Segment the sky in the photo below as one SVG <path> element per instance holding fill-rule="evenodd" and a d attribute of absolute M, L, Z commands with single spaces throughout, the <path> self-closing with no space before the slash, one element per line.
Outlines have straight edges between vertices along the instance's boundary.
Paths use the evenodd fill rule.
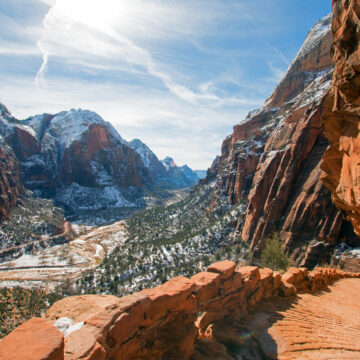
<path fill-rule="evenodd" d="M 178 165 L 187 164 L 194 169 L 206 169 L 220 152 L 223 139 L 232 133 L 233 126 L 243 121 L 248 112 L 261 106 L 274 89 L 304 41 L 307 33 L 316 22 L 331 11 L 331 0 L 96 0 L 0 0 L 0 100 L 19 120 L 40 113 L 55 113 L 73 108 L 89 109 L 96 112 L 115 127 L 123 138 L 129 141 L 137 137 L 147 144 L 161 160 L 170 155 Z"/>

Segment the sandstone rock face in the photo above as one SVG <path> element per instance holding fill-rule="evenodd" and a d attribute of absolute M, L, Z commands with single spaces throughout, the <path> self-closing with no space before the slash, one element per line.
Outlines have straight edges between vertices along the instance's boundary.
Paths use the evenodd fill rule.
<path fill-rule="evenodd" d="M 217 188 L 209 211 L 221 206 L 243 203 L 244 211 L 237 224 L 237 230 L 242 240 L 250 243 L 250 248 L 255 257 L 259 256 L 264 246 L 264 239 L 276 230 L 279 234 L 295 263 L 313 267 L 340 240 L 352 232 L 345 223 L 341 214 L 332 203 L 330 193 L 320 180 L 320 161 L 328 145 L 322 129 L 321 119 L 325 110 L 324 103 L 331 85 L 332 63 L 330 56 L 330 28 L 331 16 L 326 16 L 311 30 L 298 54 L 277 88 L 261 109 L 250 113 L 244 122 L 234 127 L 233 134 L 223 142 L 220 161 L 217 167 Z"/>
<path fill-rule="evenodd" d="M 80 296 L 75 296 L 67 298 L 57 301 L 45 314 L 44 318 L 50 322 L 54 322 L 59 319 L 65 317 L 71 318 L 75 322 L 79 322 L 84 321 L 91 315 L 100 311 L 105 307 L 113 304 L 119 300 L 116 296 L 108 295 L 82 295 Z"/>
<path fill-rule="evenodd" d="M 20 175 L 18 163 L 12 151 L 6 144 L 0 135 L 0 221 L 3 217 L 7 217 L 9 211 L 16 203 L 18 196 L 24 191 L 23 186 L 20 179 Z"/>
<path fill-rule="evenodd" d="M 286 73 L 274 92 L 267 101 L 267 105 L 272 108 L 282 106 L 285 102 L 290 100 L 302 92 L 305 88 L 314 78 L 314 73 L 327 69 L 332 66 L 332 62 L 329 56 L 329 50 L 331 43 L 331 34 L 329 30 L 329 27 L 331 23 L 331 15 L 329 14 L 313 27 L 306 38 L 302 48 L 293 61 L 289 69 Z"/>
<path fill-rule="evenodd" d="M 269 269 L 262 269 L 252 266 L 237 268 L 235 262 L 223 261 L 210 266 L 209 271 L 196 274 L 190 279 L 183 277 L 176 277 L 157 287 L 120 298 L 97 295 L 71 297 L 54 304 L 47 313 L 46 317 L 54 320 L 65 316 L 76 321 L 84 321 L 84 325 L 76 329 L 66 336 L 64 350 L 62 334 L 53 326 L 41 319 L 33 319 L 24 324 L 0 341 L 0 359 L 8 359 L 2 354 L 17 354 L 11 359 L 18 360 L 42 359 L 47 360 L 59 359 L 74 360 L 85 359 L 89 360 L 172 359 L 234 359 L 231 352 L 231 345 L 238 344 L 244 348 L 246 336 L 238 336 L 247 331 L 245 325 L 254 326 L 251 321 L 259 306 L 263 301 L 277 297 L 289 298 L 302 291 L 310 292 L 324 289 L 335 280 L 352 277 L 359 287 L 360 274 L 348 273 L 333 269 L 316 268 L 312 271 L 302 268 L 291 268 L 283 276 Z M 358 357 L 360 349 L 348 346 Z M 255 354 L 263 354 L 263 350 L 257 345 Z M 259 324 L 252 331 L 263 330 Z M 293 351 L 292 343 L 286 349 Z M 35 333 L 39 341 L 33 341 Z M 332 352 L 323 352 L 326 356 Z M 282 346 L 280 340 L 277 345 Z"/>
<path fill-rule="evenodd" d="M 318 296 L 308 293 L 297 294 L 298 299 L 295 304 L 287 298 L 281 299 L 273 299 L 257 308 L 247 328 L 255 334 L 268 358 L 285 359 L 355 359 L 359 358 L 360 345 L 357 315 L 360 311 L 358 299 L 352 295 L 360 291 L 360 281 L 356 279 L 344 279 L 330 287 L 329 291 Z M 328 321 L 335 318 L 337 321 Z"/>
<path fill-rule="evenodd" d="M 32 319 L 21 325 L 5 338 L 0 341 L 0 360 L 64 360 L 64 336 L 60 331 L 50 324 L 39 318 L 32 318 Z"/>
<path fill-rule="evenodd" d="M 95 187 L 115 184 L 121 187 L 135 186 L 141 187 L 146 174 L 139 156 L 129 147 L 112 126 L 95 113 L 85 110 L 72 110 L 53 115 L 42 114 L 23 121 L 35 131 L 35 136 L 41 145 L 42 159 L 45 163 L 47 168 L 53 170 L 52 178 L 36 183 L 28 184 L 40 189 L 42 187 L 67 186 L 75 182 L 84 187 Z"/>
<path fill-rule="evenodd" d="M 353 225 L 357 235 L 360 235 L 360 189 L 359 185 L 360 173 L 359 159 L 360 155 L 360 75 L 360 36 L 359 25 L 360 7 L 358 1 L 333 0 L 333 17 L 332 28 L 333 42 L 331 52 L 335 67 L 332 88 L 326 106 L 327 110 L 324 117 L 325 134 L 331 144 L 325 154 L 322 165 L 324 182 L 331 192 L 334 204 L 344 212 Z"/>
<path fill-rule="evenodd" d="M 9 210 L 15 205 L 19 195 L 23 193 L 24 189 L 20 178 L 20 174 L 18 162 L 13 151 L 6 143 L 1 135 L 1 130 L 0 133 L 0 220 L 8 215 Z M 1 124 L 11 115 L 6 108 L 1 105 L 0 108 L 0 131 L 1 129 Z"/>

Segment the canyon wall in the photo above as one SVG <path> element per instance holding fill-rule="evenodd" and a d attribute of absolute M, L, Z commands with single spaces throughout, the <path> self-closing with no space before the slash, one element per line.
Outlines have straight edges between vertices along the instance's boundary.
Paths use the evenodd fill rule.
<path fill-rule="evenodd" d="M 43 319 L 31 319 L 0 341 L 0 359 L 22 360 L 27 359 L 57 360 L 64 359 L 68 360 L 83 359 L 92 360 L 119 359 L 189 359 L 216 358 L 214 350 L 226 352 L 226 347 L 214 338 L 214 324 L 223 319 L 229 324 L 236 322 L 246 324 L 249 310 L 256 309 L 257 304 L 274 296 L 290 297 L 301 291 L 313 291 L 322 289 L 335 280 L 347 277 L 360 277 L 360 274 L 349 274 L 338 270 L 318 268 L 310 272 L 306 269 L 290 268 L 287 273 L 282 275 L 269 269 L 260 269 L 256 267 L 244 267 L 236 268 L 236 263 L 229 261 L 223 261 L 212 265 L 204 272 L 194 275 L 191 279 L 184 277 L 176 277 L 157 287 L 119 298 L 113 296 L 93 295 L 72 297 L 61 300 L 50 308 Z M 70 318 L 76 322 L 71 328 L 62 328 L 66 336 L 49 323 L 57 322 L 58 328 L 65 317 Z M 37 334 L 34 342 L 34 330 Z"/>
<path fill-rule="evenodd" d="M 10 210 L 15 205 L 19 195 L 24 191 L 22 183 L 20 179 L 20 175 L 19 166 L 17 160 L 14 155 L 12 151 L 6 144 L 2 137 L 0 135 L 0 220 L 5 217 L 7 217 Z"/>
<path fill-rule="evenodd" d="M 10 210 L 15 205 L 19 195 L 24 192 L 24 189 L 20 178 L 20 174 L 19 165 L 14 153 L 10 147 L 6 143 L 0 133 L 0 221 L 5 217 L 7 217 Z M 8 116 L 10 115 L 8 111 L 5 107 L 0 104 L 0 121 L 3 116 Z"/>
<path fill-rule="evenodd" d="M 332 203 L 330 191 L 325 187 L 320 179 L 321 174 L 320 163 L 328 144 L 322 129 L 322 118 L 326 108 L 325 104 L 331 84 L 333 66 L 330 55 L 331 37 L 331 16 L 327 15 L 309 33 L 301 49 L 278 86 L 262 108 L 249 114 L 245 121 L 234 127 L 233 134 L 223 141 L 220 162 L 217 166 L 217 186 L 210 210 L 214 211 L 225 198 L 229 204 L 236 204 L 240 202 L 247 204 L 246 212 L 239 219 L 237 226 L 239 236 L 243 241 L 248 242 L 255 259 L 259 257 L 264 246 L 265 239 L 274 232 L 278 232 L 295 264 L 310 267 L 329 256 L 335 245 L 342 239 L 353 245 L 360 245 L 360 241 L 354 234 L 351 226 L 343 217 L 341 213 Z"/>
<path fill-rule="evenodd" d="M 331 91 L 325 104 L 326 108 L 324 119 L 325 134 L 331 144 L 325 153 L 321 167 L 323 171 L 322 179 L 331 192 L 333 202 L 346 216 L 351 222 L 355 230 L 356 234 L 360 236 L 360 107 L 360 5 L 358 1 L 352 0 L 333 0 L 333 13 L 332 30 L 333 40 L 331 52 L 334 63 L 336 64 Z"/>

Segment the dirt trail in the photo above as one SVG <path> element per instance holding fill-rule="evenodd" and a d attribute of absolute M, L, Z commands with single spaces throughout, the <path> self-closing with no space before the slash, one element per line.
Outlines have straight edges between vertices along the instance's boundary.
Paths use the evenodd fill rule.
<path fill-rule="evenodd" d="M 307 293 L 299 294 L 296 299 L 276 299 L 266 303 L 259 308 L 248 328 L 260 342 L 262 348 L 269 357 L 283 360 L 298 359 L 360 359 L 360 279 L 344 279 L 330 286 L 328 290 L 311 294 Z"/>

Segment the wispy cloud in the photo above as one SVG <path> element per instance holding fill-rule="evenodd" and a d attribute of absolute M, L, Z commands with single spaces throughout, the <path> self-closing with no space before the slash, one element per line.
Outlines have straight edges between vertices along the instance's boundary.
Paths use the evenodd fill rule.
<path fill-rule="evenodd" d="M 206 168 L 220 149 L 222 139 L 232 131 L 232 126 L 242 120 L 248 111 L 259 106 L 269 96 L 296 49 L 292 52 L 282 43 L 281 35 L 288 31 L 290 20 L 280 10 L 284 7 L 282 0 L 275 0 L 270 4 L 264 0 L 255 1 L 219 0 L 101 0 L 13 0 L 5 5 L 0 4 L 0 20 L 2 27 L 0 38 L 0 98 L 18 118 L 24 118 L 35 113 L 48 112 L 52 113 L 71 108 L 87 108 L 95 111 L 112 123 L 126 139 L 141 138 L 161 157 L 172 155 L 179 164 L 186 162 L 197 168 Z M 313 0 L 303 0 L 302 4 L 314 9 Z"/>
<path fill-rule="evenodd" d="M 36 75 L 35 80 L 35 84 L 38 85 L 41 83 L 39 82 L 44 80 L 44 75 L 46 71 L 49 54 L 48 53 L 43 47 L 41 43 L 41 41 L 38 41 L 37 45 L 42 54 L 42 63 Z"/>
<path fill-rule="evenodd" d="M 43 22 L 44 30 L 42 39 L 38 41 L 38 46 L 43 55 L 43 61 L 34 81 L 38 86 L 44 77 L 49 57 L 79 58 L 78 62 L 88 66 L 87 58 L 92 56 L 104 58 L 109 61 L 126 62 L 142 67 L 151 75 L 160 80 L 166 88 L 183 101 L 194 103 L 201 101 L 216 101 L 220 103 L 229 102 L 243 102 L 243 99 L 230 98 L 226 99 L 208 91 L 196 92 L 185 85 L 174 80 L 173 76 L 163 70 L 161 65 L 155 61 L 150 51 L 130 38 L 129 34 L 139 39 L 139 33 L 149 34 L 148 26 L 152 26 L 151 34 L 156 38 L 177 37 L 181 34 L 190 34 L 192 28 L 199 29 L 199 21 L 188 22 L 187 27 L 184 27 L 183 21 L 185 10 L 180 8 L 171 8 L 160 1 L 154 5 L 144 1 L 136 0 L 130 6 L 118 1 L 106 0 L 108 6 L 102 3 L 100 8 L 98 2 L 90 1 L 79 1 L 75 7 L 70 4 L 68 0 L 58 0 L 50 9 Z M 208 16 L 204 16 L 205 21 L 212 17 L 210 12 Z M 86 16 L 82 10 L 86 5 Z M 106 69 L 103 65 L 101 69 Z"/>

